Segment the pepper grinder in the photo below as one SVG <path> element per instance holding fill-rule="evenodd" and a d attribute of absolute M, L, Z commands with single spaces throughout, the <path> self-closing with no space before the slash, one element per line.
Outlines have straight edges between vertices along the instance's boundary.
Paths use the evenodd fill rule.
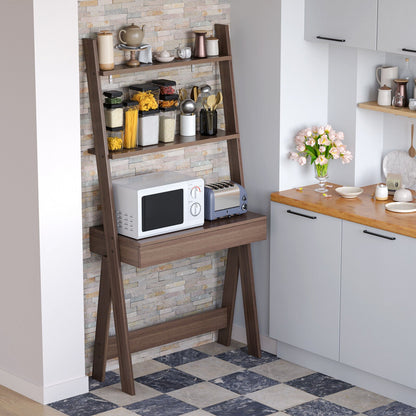
<path fill-rule="evenodd" d="M 194 55 L 195 58 L 206 58 L 205 36 L 207 32 L 202 30 L 195 30 L 194 32 L 196 36 L 195 35 Z"/>

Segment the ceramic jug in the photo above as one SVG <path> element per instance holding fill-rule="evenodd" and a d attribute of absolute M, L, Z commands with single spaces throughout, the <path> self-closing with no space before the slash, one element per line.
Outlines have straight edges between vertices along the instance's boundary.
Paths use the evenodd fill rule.
<path fill-rule="evenodd" d="M 141 46 L 144 35 L 144 24 L 141 28 L 135 24 L 131 24 L 131 25 L 119 31 L 118 35 L 120 42 L 127 45 L 128 46 L 136 47 Z"/>

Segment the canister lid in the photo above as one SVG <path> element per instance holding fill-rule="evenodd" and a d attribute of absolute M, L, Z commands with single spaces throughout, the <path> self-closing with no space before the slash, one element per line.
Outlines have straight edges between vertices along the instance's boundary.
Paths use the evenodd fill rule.
<path fill-rule="evenodd" d="M 118 104 L 114 104 L 104 103 L 104 107 L 107 109 L 110 109 L 123 108 L 123 104 L 119 103 Z"/>
<path fill-rule="evenodd" d="M 108 98 L 115 98 L 120 97 L 124 94 L 120 91 L 116 90 L 111 90 L 103 92 L 104 96 Z"/>
<path fill-rule="evenodd" d="M 145 111 L 139 110 L 139 116 L 141 117 L 145 117 L 154 115 L 158 115 L 160 112 L 160 110 L 158 109 L 153 109 L 151 110 Z"/>
<path fill-rule="evenodd" d="M 151 82 L 150 83 L 136 84 L 132 85 L 129 87 L 131 90 L 138 91 L 145 91 L 143 92 L 150 91 L 159 90 L 159 86 Z"/>
<path fill-rule="evenodd" d="M 121 127 L 106 127 L 106 130 L 109 131 L 121 131 L 123 130 L 123 126 L 119 126 Z"/>
<path fill-rule="evenodd" d="M 155 80 L 152 80 L 152 84 L 153 83 L 160 86 L 176 86 L 176 81 L 164 79 L 159 79 Z"/>
<path fill-rule="evenodd" d="M 386 85 L 383 85 L 383 86 L 378 89 L 380 90 L 391 90 L 391 88 Z"/>
<path fill-rule="evenodd" d="M 132 107 L 137 106 L 139 105 L 138 101 L 134 100 L 126 100 L 124 101 L 123 102 L 123 106 L 126 107 Z"/>
<path fill-rule="evenodd" d="M 165 101 L 178 100 L 179 98 L 179 94 L 161 94 L 160 96 L 160 100 Z"/>
<path fill-rule="evenodd" d="M 170 107 L 161 107 L 160 110 L 162 112 L 173 112 L 171 111 L 176 112 L 177 110 L 177 106 L 172 106 Z"/>

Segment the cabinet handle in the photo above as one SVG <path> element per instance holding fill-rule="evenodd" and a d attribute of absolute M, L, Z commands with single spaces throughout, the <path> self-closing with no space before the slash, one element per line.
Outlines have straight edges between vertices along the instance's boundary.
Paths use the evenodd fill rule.
<path fill-rule="evenodd" d="M 396 237 L 385 236 L 385 235 L 380 234 L 371 232 L 367 230 L 363 230 L 363 233 L 378 237 L 386 239 L 393 241 L 396 240 Z"/>
<path fill-rule="evenodd" d="M 346 42 L 346 40 L 344 39 L 340 39 L 327 37 L 321 36 L 317 36 L 317 39 L 326 40 L 337 42 Z"/>
<path fill-rule="evenodd" d="M 412 49 L 404 48 L 402 48 L 402 51 L 407 52 L 409 52 L 416 53 L 416 50 Z"/>
<path fill-rule="evenodd" d="M 287 213 L 294 215 L 296 215 L 310 219 L 314 220 L 318 218 L 316 216 L 312 216 L 296 212 L 291 210 L 287 210 Z"/>

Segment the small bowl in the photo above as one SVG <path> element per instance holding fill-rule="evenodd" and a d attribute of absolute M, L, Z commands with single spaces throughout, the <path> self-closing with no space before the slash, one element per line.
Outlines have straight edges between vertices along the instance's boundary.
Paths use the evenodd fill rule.
<path fill-rule="evenodd" d="M 358 187 L 346 186 L 342 186 L 344 187 L 339 187 L 334 190 L 341 196 L 341 197 L 349 199 L 355 198 L 359 196 L 359 195 L 363 193 L 363 189 Z"/>
<path fill-rule="evenodd" d="M 174 56 L 164 57 L 159 56 L 161 55 L 156 55 L 155 58 L 157 61 L 164 63 L 167 63 L 172 61 L 174 60 Z"/>

